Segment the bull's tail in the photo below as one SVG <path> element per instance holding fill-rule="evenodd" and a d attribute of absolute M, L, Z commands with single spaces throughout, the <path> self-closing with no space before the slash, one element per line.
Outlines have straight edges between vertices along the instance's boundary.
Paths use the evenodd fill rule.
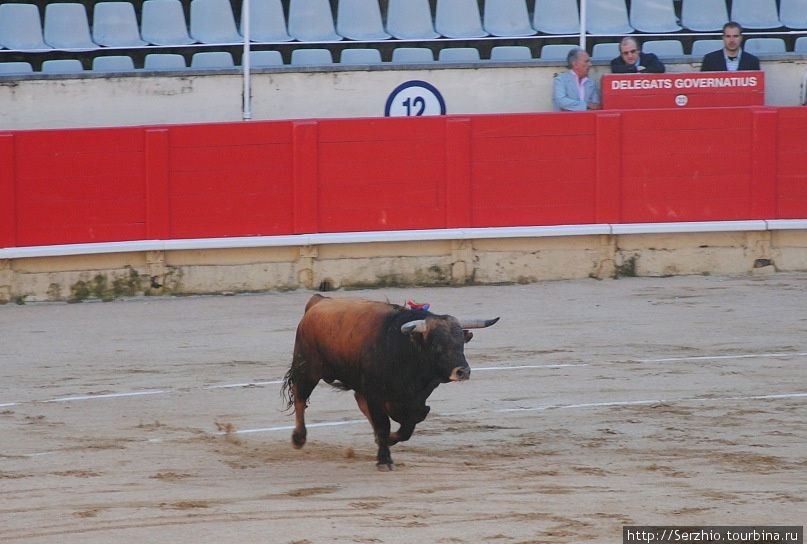
<path fill-rule="evenodd" d="M 288 371 L 286 372 L 281 389 L 281 395 L 284 399 L 286 403 L 285 409 L 288 410 L 294 405 L 294 390 L 293 386 L 295 382 L 295 377 L 298 373 L 296 361 L 293 362 Z"/>

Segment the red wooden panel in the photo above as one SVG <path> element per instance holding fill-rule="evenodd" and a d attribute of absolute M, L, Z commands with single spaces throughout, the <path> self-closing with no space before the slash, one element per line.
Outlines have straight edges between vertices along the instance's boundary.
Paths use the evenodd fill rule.
<path fill-rule="evenodd" d="M 807 217 L 807 144 L 807 108 L 780 108 L 778 112 L 777 165 L 777 200 L 778 218 L 787 219 L 803 218 Z"/>
<path fill-rule="evenodd" d="M 17 243 L 17 206 L 16 183 L 15 135 L 11 133 L 0 134 L 0 247 L 14 247 Z"/>
<path fill-rule="evenodd" d="M 171 146 L 175 148 L 188 147 L 235 147 L 245 145 L 251 145 L 273 143 L 290 143 L 292 138 L 292 121 L 249 121 L 251 122 L 185 125 L 169 126 Z"/>
<path fill-rule="evenodd" d="M 291 195 L 287 195 L 285 199 L 275 199 L 266 194 L 242 193 L 224 193 L 217 195 L 186 195 L 171 198 L 172 221 L 171 226 L 171 238 L 223 237 L 291 234 L 293 228 Z"/>
<path fill-rule="evenodd" d="M 437 206 L 445 209 L 445 226 L 451 228 L 466 227 L 472 224 L 471 208 L 472 198 L 471 175 L 471 118 L 452 118 L 446 122 L 446 179 L 444 200 L 438 198 Z"/>
<path fill-rule="evenodd" d="M 699 108 L 697 109 L 673 110 L 668 109 L 660 110 L 629 110 L 621 111 L 623 122 L 623 131 L 627 132 L 636 131 L 692 131 L 697 133 L 705 129 L 749 129 L 752 108 Z"/>
<path fill-rule="evenodd" d="M 595 139 L 593 135 L 581 134 L 557 135 L 553 136 L 540 134 L 532 136 L 504 137 L 479 137 L 473 139 L 473 161 L 478 162 L 484 161 L 537 160 L 572 161 L 576 159 L 592 156 Z"/>
<path fill-rule="evenodd" d="M 171 213 L 169 201 L 170 196 L 169 179 L 169 136 L 168 129 L 146 129 L 144 133 L 145 144 L 144 159 L 144 172 L 146 208 L 145 212 L 146 224 L 146 237 L 150 239 L 168 239 L 170 235 Z"/>
<path fill-rule="evenodd" d="M 332 119 L 318 120 L 319 128 L 319 139 L 320 143 L 345 142 L 365 142 L 399 140 L 443 140 L 446 117 L 437 117 L 378 118 L 356 119 Z"/>
<path fill-rule="evenodd" d="M 594 115 L 571 115 L 565 113 L 520 114 L 495 114 L 474 116 L 472 135 L 472 139 L 503 137 L 507 138 L 518 137 L 538 137 L 594 134 L 596 130 L 596 119 Z"/>
<path fill-rule="evenodd" d="M 143 151 L 142 129 L 134 127 L 124 127 L 120 128 L 101 128 L 22 131 L 15 133 L 18 138 L 18 148 L 17 153 L 20 158 L 27 160 L 34 156 L 47 155 L 57 151 L 61 154 L 83 153 L 132 152 Z"/>
<path fill-rule="evenodd" d="M 322 209 L 320 216 L 320 232 L 345 232 L 387 230 L 400 230 L 445 228 L 444 215 L 431 209 L 402 202 L 394 206 L 375 208 L 364 208 L 358 209 L 347 207 L 339 209 Z"/>

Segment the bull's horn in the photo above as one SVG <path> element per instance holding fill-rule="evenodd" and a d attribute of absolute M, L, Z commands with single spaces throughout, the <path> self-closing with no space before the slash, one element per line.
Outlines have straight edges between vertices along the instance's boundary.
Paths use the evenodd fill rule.
<path fill-rule="evenodd" d="M 401 332 L 405 334 L 410 334 L 414 332 L 422 333 L 426 331 L 426 322 L 423 318 L 419 320 L 410 321 L 406 323 L 401 326 Z"/>
<path fill-rule="evenodd" d="M 496 323 L 501 317 L 497 317 L 492 319 L 463 319 L 459 320 L 461 328 L 465 329 L 478 328 L 483 328 L 488 327 Z"/>

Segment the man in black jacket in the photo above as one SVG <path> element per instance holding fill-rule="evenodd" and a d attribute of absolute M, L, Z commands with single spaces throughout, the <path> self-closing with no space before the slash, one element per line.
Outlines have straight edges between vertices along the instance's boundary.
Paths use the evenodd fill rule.
<path fill-rule="evenodd" d="M 722 37 L 724 44 L 724 49 L 711 52 L 705 55 L 702 62 L 701 71 L 726 71 L 749 70 L 760 70 L 759 58 L 750 53 L 743 51 L 741 47 L 743 39 L 741 25 L 735 22 L 729 22 L 724 25 Z"/>
<path fill-rule="evenodd" d="M 620 56 L 612 60 L 610 64 L 612 73 L 665 73 L 665 66 L 654 53 L 643 53 L 636 40 L 632 37 L 624 37 L 619 44 Z"/>

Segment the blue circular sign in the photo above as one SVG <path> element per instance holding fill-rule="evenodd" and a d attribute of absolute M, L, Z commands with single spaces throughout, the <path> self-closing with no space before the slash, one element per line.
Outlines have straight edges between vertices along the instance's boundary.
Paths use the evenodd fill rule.
<path fill-rule="evenodd" d="M 387 100 L 385 108 L 385 116 L 394 117 L 426 116 L 445 115 L 446 111 L 445 101 L 437 88 L 427 82 L 419 80 L 411 80 L 400 85 L 393 90 Z"/>

